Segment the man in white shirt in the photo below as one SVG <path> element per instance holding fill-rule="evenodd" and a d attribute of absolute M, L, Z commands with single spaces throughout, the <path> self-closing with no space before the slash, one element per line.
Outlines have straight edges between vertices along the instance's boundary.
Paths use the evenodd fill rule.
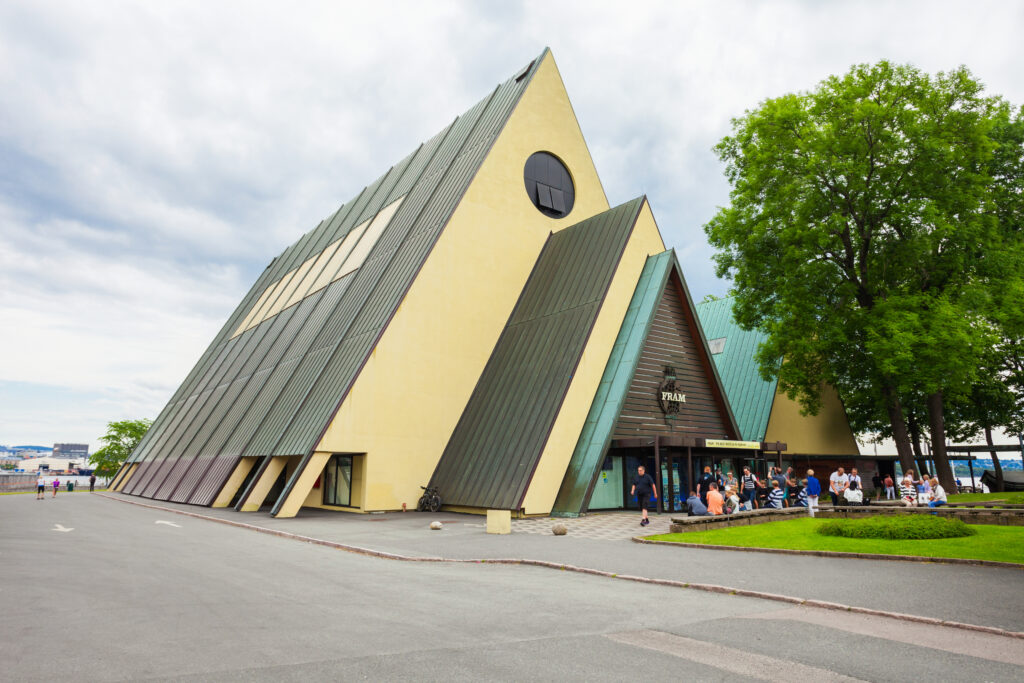
<path fill-rule="evenodd" d="M 846 475 L 843 467 L 839 467 L 836 471 L 831 474 L 829 479 L 830 483 L 829 488 L 833 506 L 838 506 L 840 500 L 849 484 L 849 477 Z"/>
<path fill-rule="evenodd" d="M 931 491 L 929 495 L 930 499 L 928 506 L 933 508 L 948 504 L 946 493 L 936 477 L 930 480 L 931 487 Z"/>

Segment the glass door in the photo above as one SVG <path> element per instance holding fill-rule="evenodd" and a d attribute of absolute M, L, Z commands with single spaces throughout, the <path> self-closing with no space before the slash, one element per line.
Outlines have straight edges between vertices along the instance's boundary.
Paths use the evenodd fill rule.
<path fill-rule="evenodd" d="M 325 468 L 324 477 L 323 504 L 335 506 L 351 506 L 352 455 L 332 455 Z"/>

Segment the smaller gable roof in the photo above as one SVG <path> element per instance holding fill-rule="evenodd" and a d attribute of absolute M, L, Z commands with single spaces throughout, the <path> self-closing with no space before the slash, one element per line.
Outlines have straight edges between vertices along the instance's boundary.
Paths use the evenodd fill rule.
<path fill-rule="evenodd" d="M 674 250 L 670 249 L 648 257 L 615 342 L 599 386 L 557 496 L 552 512 L 553 516 L 575 516 L 581 513 L 589 497 L 590 489 L 599 471 L 635 374 L 657 311 L 672 272 L 677 273 L 688 307 L 694 308 L 690 293 Z M 723 418 L 736 430 L 736 421 L 730 409 L 728 393 L 723 390 L 725 401 Z M 708 352 L 706 339 L 701 336 L 699 329 L 693 329 L 694 342 Z M 720 378 L 709 377 L 709 381 L 721 384 Z M 711 373 L 717 374 L 712 366 Z"/>
<path fill-rule="evenodd" d="M 495 509 L 519 509 L 551 430 L 645 199 L 639 197 L 551 235 L 542 251 L 430 481 L 438 487 L 446 504 Z"/>
<path fill-rule="evenodd" d="M 696 310 L 708 341 L 714 350 L 718 350 L 716 340 L 724 340 L 722 350 L 712 356 L 739 428 L 742 440 L 763 441 L 766 431 L 777 387 L 777 378 L 767 382 L 761 378 L 755 356 L 759 346 L 766 340 L 766 335 L 758 331 L 745 331 L 733 319 L 733 297 L 697 303 Z"/>

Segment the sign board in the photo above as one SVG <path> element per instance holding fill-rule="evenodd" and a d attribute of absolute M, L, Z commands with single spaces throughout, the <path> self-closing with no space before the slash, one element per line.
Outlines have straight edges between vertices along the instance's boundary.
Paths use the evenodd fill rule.
<path fill-rule="evenodd" d="M 659 405 L 667 418 L 674 418 L 679 412 L 682 405 L 686 403 L 686 398 L 681 387 L 676 383 L 675 369 L 670 367 L 665 367 L 663 380 L 659 387 L 657 396 Z"/>
<path fill-rule="evenodd" d="M 761 446 L 760 442 L 750 441 L 718 440 L 719 439 L 705 439 L 705 446 L 709 448 L 725 448 L 738 449 L 759 450 Z"/>

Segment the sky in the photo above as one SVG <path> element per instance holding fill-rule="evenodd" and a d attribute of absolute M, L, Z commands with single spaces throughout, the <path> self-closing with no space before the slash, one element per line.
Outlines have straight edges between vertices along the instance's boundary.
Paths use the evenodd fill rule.
<path fill-rule="evenodd" d="M 550 46 L 612 206 L 646 193 L 668 246 L 676 248 L 694 298 L 727 294 L 729 283 L 716 278 L 703 227 L 728 200 L 729 187 L 712 147 L 730 131 L 730 120 L 769 97 L 806 90 L 855 64 L 889 59 L 933 73 L 966 64 L 992 93 L 1023 104 L 1022 2 L 491 2 L 188 2 L 1 1 L 0 6 L 0 444 L 98 443 L 108 421 L 156 416 L 267 263 L 293 241 Z"/>

